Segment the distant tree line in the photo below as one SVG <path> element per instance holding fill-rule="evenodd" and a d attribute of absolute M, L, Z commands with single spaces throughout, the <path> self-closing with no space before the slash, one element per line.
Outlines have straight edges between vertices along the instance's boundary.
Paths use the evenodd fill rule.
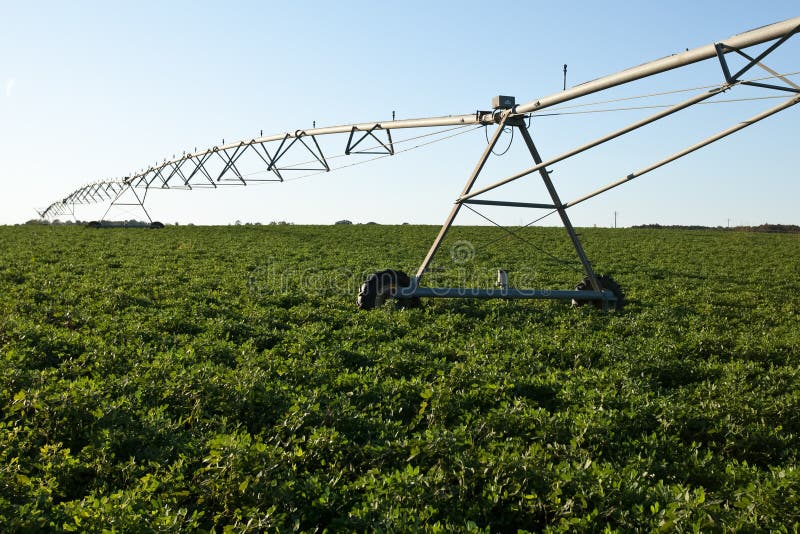
<path fill-rule="evenodd" d="M 800 226 L 796 225 L 774 224 L 764 224 L 757 226 L 742 226 L 728 227 L 718 226 L 714 227 L 697 225 L 661 225 L 657 224 L 648 224 L 631 226 L 631 228 L 648 229 L 670 229 L 693 230 L 715 230 L 726 231 L 749 232 L 778 233 L 800 233 Z"/>

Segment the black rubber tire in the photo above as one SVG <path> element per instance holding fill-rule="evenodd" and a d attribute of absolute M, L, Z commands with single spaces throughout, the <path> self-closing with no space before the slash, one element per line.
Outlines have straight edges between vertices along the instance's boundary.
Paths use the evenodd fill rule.
<path fill-rule="evenodd" d="M 612 292 L 616 298 L 616 303 L 609 302 L 609 308 L 616 311 L 621 310 L 624 304 L 624 295 L 622 290 L 618 283 L 611 277 L 607 275 L 600 275 L 597 279 L 602 289 L 607 290 Z M 599 309 L 603 309 L 604 305 L 604 301 L 600 299 L 596 300 L 578 300 L 572 299 L 573 306 L 582 306 L 583 304 L 590 303 Z M 589 291 L 593 290 L 590 279 L 588 276 L 576 285 L 575 289 L 581 291 Z"/>
<path fill-rule="evenodd" d="M 101 226 L 101 222 L 99 221 L 91 221 L 85 225 L 89 228 L 100 228 Z"/>
<path fill-rule="evenodd" d="M 410 277 L 402 271 L 388 269 L 372 273 L 361 286 L 357 299 L 358 308 L 364 310 L 370 310 L 382 306 L 395 292 L 397 288 L 409 286 L 411 282 Z M 420 300 L 417 296 L 412 298 L 395 299 L 397 307 L 404 308 L 412 308 L 420 306 Z"/>
<path fill-rule="evenodd" d="M 158 221 L 154 221 L 156 222 L 151 222 L 149 226 L 150 229 L 162 229 L 166 226 L 164 224 Z"/>

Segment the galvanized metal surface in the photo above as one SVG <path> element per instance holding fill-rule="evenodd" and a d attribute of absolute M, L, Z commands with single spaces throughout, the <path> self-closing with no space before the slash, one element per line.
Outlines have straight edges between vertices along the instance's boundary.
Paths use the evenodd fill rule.
<path fill-rule="evenodd" d="M 462 204 L 481 205 L 499 206 L 510 207 L 533 208 L 544 209 L 555 209 L 556 206 L 552 204 L 534 203 L 507 201 L 485 200 L 471 199 L 461 200 Z"/>

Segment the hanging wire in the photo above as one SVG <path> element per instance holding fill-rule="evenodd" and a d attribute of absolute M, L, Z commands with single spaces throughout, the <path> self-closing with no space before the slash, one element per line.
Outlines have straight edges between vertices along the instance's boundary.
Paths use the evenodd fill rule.
<path fill-rule="evenodd" d="M 484 128 L 485 137 L 488 144 L 488 132 L 485 125 L 480 125 L 467 129 L 470 125 L 461 125 L 454 127 L 415 136 L 394 142 L 393 146 L 457 130 L 456 133 L 413 146 L 399 151 L 395 151 L 395 155 L 410 151 L 474 131 L 482 127 Z M 540 117 L 601 113 L 647 109 L 669 108 L 673 105 L 652 105 L 650 106 L 634 106 L 595 110 L 573 111 L 550 113 L 533 113 L 526 115 L 529 129 L 533 116 Z M 300 176 L 284 179 L 284 183 L 307 178 L 313 176 L 364 164 L 388 157 L 392 155 L 387 153 L 371 158 L 334 168 L 327 171 L 322 169 Z M 698 103 L 701 105 L 720 104 L 783 98 L 785 96 L 764 96 L 722 100 Z M 286 165 L 283 169 L 289 169 L 317 162 L 317 159 Z M 491 152 L 497 156 L 501 156 L 507 153 L 513 141 L 514 132 L 512 127 L 510 142 L 502 153 Z M 242 177 L 246 178 L 251 176 L 272 172 L 267 170 L 260 170 L 249 173 L 243 173 Z M 643 95 L 635 97 L 627 97 L 616 101 L 628 100 L 658 95 L 655 93 L 650 95 Z M 327 161 L 347 157 L 346 153 L 326 158 Z M 657 93 L 659 94 L 668 94 L 698 89 L 697 88 Z M 521 228 L 532 225 L 555 212 L 551 212 Z M 365 151 L 377 149 L 382 145 L 377 145 L 365 149 Z M 232 184 L 223 182 L 217 182 L 218 186 Z M 256 183 L 272 182 L 276 180 L 268 180 Z M 241 185 L 240 181 L 236 180 L 234 185 Z M 788 76 L 796 73 L 791 73 L 783 76 Z M 594 105 L 592 104 L 584 104 L 583 106 Z M 768 79 L 760 78 L 756 80 Z"/>
<path fill-rule="evenodd" d="M 516 230 L 521 230 L 530 227 L 548 217 L 552 215 L 557 213 L 557 210 L 553 210 L 539 217 L 524 225 L 517 227 Z M 503 237 L 496 239 L 485 244 L 480 248 L 486 248 L 495 243 L 500 241 L 505 238 Z"/>
<path fill-rule="evenodd" d="M 500 153 L 496 153 L 493 147 L 491 151 L 495 156 L 502 156 L 506 154 L 510 148 L 513 142 L 514 136 L 514 128 L 504 127 L 503 129 L 503 133 L 508 133 L 508 129 L 512 130 L 509 142 L 506 148 Z M 488 125 L 484 125 L 484 131 L 487 144 L 489 144 L 488 129 Z"/>
<path fill-rule="evenodd" d="M 429 133 L 419 135 L 393 142 L 394 146 L 415 140 L 445 133 L 455 130 L 460 130 L 473 125 L 466 124 Z M 358 164 L 367 163 L 393 154 L 382 154 L 377 157 L 364 160 L 351 164 L 333 168 L 329 171 L 322 170 L 309 174 L 283 180 L 286 181 L 293 181 L 302 178 L 353 166 Z M 281 169 L 289 169 L 319 162 L 315 159 L 306 161 L 295 163 L 281 167 Z M 426 143 L 418 145 L 411 148 L 418 148 L 437 141 L 451 138 L 466 132 L 459 132 L 459 133 Z M 245 177 L 272 172 L 268 170 L 260 170 L 249 173 L 241 174 Z M 329 161 L 349 156 L 346 153 L 338 155 L 327 157 L 325 161 Z M 383 148 L 382 144 L 365 148 L 364 151 L 368 151 Z M 406 149 L 393 152 L 399 154 L 410 150 Z M 472 131 L 478 128 L 473 128 L 468 131 Z M 276 180 L 267 180 L 271 182 Z"/>

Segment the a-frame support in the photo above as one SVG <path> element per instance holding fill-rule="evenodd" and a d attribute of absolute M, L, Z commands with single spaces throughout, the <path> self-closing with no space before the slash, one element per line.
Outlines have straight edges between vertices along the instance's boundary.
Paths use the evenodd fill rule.
<path fill-rule="evenodd" d="M 734 46 L 718 43 L 713 46 L 726 81 L 719 86 L 661 111 L 655 114 L 546 161 L 542 159 L 524 122 L 525 106 L 495 111 L 492 122 L 496 123 L 497 127 L 422 263 L 408 286 L 399 288 L 394 296 L 401 299 L 416 297 L 523 298 L 571 298 L 576 301 L 589 300 L 602 303 L 604 308 L 618 300 L 618 286 L 609 292 L 595 273 L 566 212 L 568 208 L 645 174 L 783 110 L 800 103 L 800 96 L 795 96 L 765 111 L 682 150 L 647 167 L 628 174 L 623 178 L 569 202 L 562 202 L 549 175 L 547 167 L 700 103 L 737 85 L 748 85 L 795 94 L 800 93 L 800 86 L 763 64 L 764 59 L 799 30 L 800 26 L 794 26 L 769 47 L 754 58 Z M 506 282 L 500 289 L 452 288 L 425 288 L 418 285 L 464 204 L 470 204 L 547 209 L 558 213 L 582 265 L 586 278 L 575 291 L 511 289 Z M 505 127 L 518 129 L 534 162 L 534 166 L 477 190 L 472 189 Z M 476 199 L 475 197 L 538 171 L 553 203 L 551 204 Z M 754 82 L 741 81 L 739 77 L 755 66 L 760 67 L 785 83 L 784 86 Z M 747 64 L 733 75 L 724 54 L 733 51 L 748 60 Z M 537 100 L 535 108 L 541 104 Z M 614 84 L 626 82 L 622 80 Z"/>
<path fill-rule="evenodd" d="M 132 183 L 127 183 L 116 195 L 106 210 L 100 221 L 101 226 L 106 219 L 106 217 L 113 206 L 124 206 L 139 207 L 147 218 L 148 222 L 152 225 L 153 221 L 144 205 L 144 204 L 149 188 L 143 188 L 142 194 L 137 193 L 136 188 Z M 127 192 L 133 196 L 133 199 L 128 200 L 123 198 Z"/>
<path fill-rule="evenodd" d="M 516 298 L 556 298 L 601 301 L 604 308 L 617 300 L 617 296 L 602 287 L 588 259 L 562 202 L 522 117 L 512 115 L 513 109 L 497 111 L 497 127 L 469 177 L 465 185 L 418 270 L 409 287 L 400 289 L 396 296 L 400 298 L 421 297 Z M 559 215 L 589 282 L 591 290 L 544 290 L 503 287 L 495 289 L 459 288 L 423 288 L 418 285 L 457 217 L 463 204 L 481 204 L 535 208 L 555 210 Z M 468 196 L 484 168 L 506 126 L 518 129 L 534 162 L 551 199 L 551 204 L 491 201 L 473 199 Z"/>

